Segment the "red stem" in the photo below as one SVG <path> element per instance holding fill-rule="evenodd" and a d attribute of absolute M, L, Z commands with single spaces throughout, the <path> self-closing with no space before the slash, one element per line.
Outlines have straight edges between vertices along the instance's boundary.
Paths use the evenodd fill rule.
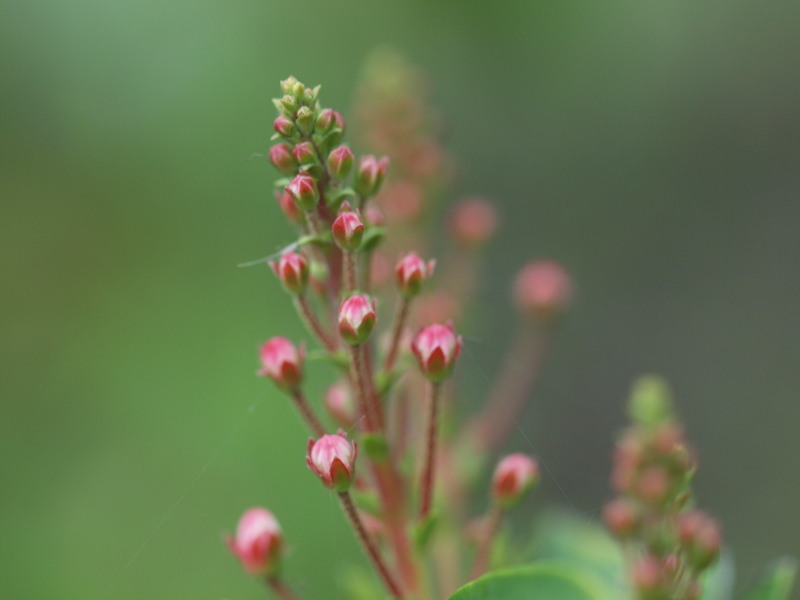
<path fill-rule="evenodd" d="M 357 288 L 357 281 L 356 258 L 354 251 L 344 250 L 343 255 L 344 266 L 343 273 L 344 278 L 343 285 L 345 293 L 353 293 Z"/>
<path fill-rule="evenodd" d="M 337 341 L 323 326 L 320 322 L 315 313 L 305 294 L 296 294 L 295 299 L 296 309 L 309 330 L 330 353 L 336 352 L 338 345 Z"/>
<path fill-rule="evenodd" d="M 393 574 L 389 570 L 376 545 L 369 535 L 356 509 L 349 492 L 345 491 L 338 494 L 347 517 L 354 529 L 363 549 L 375 567 L 389 592 L 393 598 L 403 598 L 403 593 Z"/>
<path fill-rule="evenodd" d="M 299 598 L 289 587 L 276 577 L 266 577 L 265 582 L 280 600 L 299 600 Z"/>
<path fill-rule="evenodd" d="M 354 390 L 355 390 L 360 413 L 359 419 L 363 419 L 363 430 L 369 432 L 377 430 L 377 426 L 375 420 L 375 416 L 370 405 L 370 394 L 364 377 L 363 356 L 363 345 L 351 346 L 351 377 Z"/>
<path fill-rule="evenodd" d="M 399 302 L 393 327 L 390 347 L 384 362 L 383 371 L 389 373 L 393 367 L 397 357 L 399 345 L 408 315 L 410 304 L 410 300 L 407 296 L 402 296 Z"/>
<path fill-rule="evenodd" d="M 296 389 L 292 391 L 292 396 L 298 409 L 317 439 L 325 434 L 325 429 L 318 417 L 300 389 Z"/>
<path fill-rule="evenodd" d="M 434 484 L 434 480 L 436 457 L 436 446 L 438 413 L 438 409 L 441 392 L 441 382 L 431 382 L 426 444 L 425 449 L 425 459 L 421 481 L 421 500 L 419 518 L 420 522 L 426 519 L 429 514 L 432 502 Z"/>
<path fill-rule="evenodd" d="M 477 553 L 470 573 L 469 580 L 471 581 L 479 577 L 484 574 L 488 566 L 492 541 L 498 530 L 502 517 L 502 510 L 497 506 L 493 506 L 490 510 L 484 531 L 478 544 Z"/>

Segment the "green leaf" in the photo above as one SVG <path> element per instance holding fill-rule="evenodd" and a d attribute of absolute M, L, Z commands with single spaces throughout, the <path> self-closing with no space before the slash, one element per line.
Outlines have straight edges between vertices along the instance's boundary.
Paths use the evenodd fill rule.
<path fill-rule="evenodd" d="M 308 352 L 307 359 L 309 361 L 320 361 L 328 363 L 345 372 L 349 372 L 350 359 L 346 353 L 342 351 L 339 351 L 334 354 L 324 350 L 313 350 Z"/>
<path fill-rule="evenodd" d="M 708 571 L 704 573 L 701 581 L 702 585 L 702 593 L 701 600 L 731 600 L 733 597 L 733 591 L 735 580 L 735 569 L 732 554 L 724 549 L 719 559 Z"/>
<path fill-rule="evenodd" d="M 797 570 L 797 560 L 792 557 L 782 557 L 767 567 L 764 573 L 752 587 L 742 596 L 739 600 L 785 600 L 789 598 Z"/>
<path fill-rule="evenodd" d="M 425 549 L 433 534 L 439 521 L 439 515 L 431 514 L 423 521 L 415 526 L 412 534 L 417 550 L 421 552 Z"/>
<path fill-rule="evenodd" d="M 388 443 L 386 439 L 382 434 L 376 433 L 366 433 L 362 436 L 361 445 L 365 453 L 374 461 L 380 463 L 384 462 L 388 459 L 390 451 Z"/>
<path fill-rule="evenodd" d="M 386 235 L 386 228 L 379 226 L 371 226 L 365 231 L 359 250 L 361 251 L 368 252 L 374 250 Z"/>
<path fill-rule="evenodd" d="M 620 596 L 610 592 L 602 581 L 590 573 L 563 562 L 549 561 L 492 572 L 462 587 L 449 600 L 620 600 Z"/>

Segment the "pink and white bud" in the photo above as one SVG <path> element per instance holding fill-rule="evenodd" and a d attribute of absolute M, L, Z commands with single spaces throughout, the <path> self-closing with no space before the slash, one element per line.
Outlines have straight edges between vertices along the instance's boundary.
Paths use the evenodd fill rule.
<path fill-rule="evenodd" d="M 290 194 L 284 190 L 284 191 L 276 194 L 276 199 L 281 210 L 290 222 L 296 225 L 303 225 L 305 222 L 305 213 L 299 208 Z"/>
<path fill-rule="evenodd" d="M 292 155 L 296 162 L 302 165 L 311 165 L 317 163 L 317 155 L 313 145 L 311 142 L 303 142 L 296 145 L 292 151 Z"/>
<path fill-rule="evenodd" d="M 536 460 L 522 453 L 516 453 L 503 458 L 496 468 L 492 483 L 492 496 L 499 505 L 506 508 L 516 505 L 539 480 L 539 467 Z"/>
<path fill-rule="evenodd" d="M 355 479 L 355 463 L 358 451 L 358 445 L 353 441 L 349 441 L 341 429 L 338 434 L 324 435 L 316 441 L 310 438 L 308 444 L 306 460 L 308 466 L 322 481 L 325 486 L 339 492 L 347 491 Z"/>
<path fill-rule="evenodd" d="M 514 297 L 517 308 L 523 314 L 538 319 L 549 319 L 565 311 L 569 303 L 572 293 L 572 284 L 569 276 L 559 264 L 550 260 L 534 260 L 525 265 L 519 273 L 516 280 L 514 290 Z"/>
<path fill-rule="evenodd" d="M 341 145 L 331 151 L 328 157 L 328 164 L 329 170 L 332 176 L 338 179 L 343 179 L 347 178 L 351 171 L 354 163 L 354 156 L 351 150 L 346 145 Z"/>
<path fill-rule="evenodd" d="M 434 324 L 421 330 L 415 337 L 411 346 L 412 351 L 417 359 L 422 374 L 430 380 L 437 382 L 443 381 L 451 375 L 462 346 L 461 337 L 456 335 L 451 322 L 446 325 Z"/>
<path fill-rule="evenodd" d="M 305 173 L 300 173 L 295 177 L 285 189 L 290 195 L 297 205 L 297 206 L 306 211 L 310 211 L 316 206 L 319 196 L 316 181 L 313 176 Z"/>
<path fill-rule="evenodd" d="M 354 183 L 356 192 L 363 197 L 369 197 L 375 195 L 379 190 L 388 169 L 389 161 L 388 157 L 383 157 L 379 160 L 371 155 L 360 157 L 358 164 Z"/>
<path fill-rule="evenodd" d="M 486 244 L 494 234 L 498 225 L 498 219 L 496 210 L 490 202 L 480 198 L 471 198 L 459 202 L 451 211 L 449 217 L 449 229 L 453 238 L 458 245 L 467 249 L 476 249 Z"/>
<path fill-rule="evenodd" d="M 351 251 L 357 249 L 361 243 L 364 232 L 364 225 L 359 213 L 352 210 L 351 206 L 345 201 L 341 206 L 337 216 L 332 225 L 332 232 L 333 238 L 337 245 L 344 250 Z"/>
<path fill-rule="evenodd" d="M 348 429 L 352 427 L 356 420 L 356 406 L 354 397 L 348 384 L 344 381 L 339 381 L 328 388 L 324 398 L 324 404 L 327 411 L 341 427 Z"/>
<path fill-rule="evenodd" d="M 367 295 L 355 295 L 344 300 L 340 307 L 338 315 L 338 331 L 343 340 L 350 345 L 355 346 L 364 343 L 369 337 L 375 325 L 377 318 L 377 309 L 375 300 L 371 300 Z"/>
<path fill-rule="evenodd" d="M 273 126 L 275 131 L 281 135 L 285 137 L 289 137 L 293 136 L 296 132 L 296 127 L 293 121 L 284 115 L 279 115 L 275 120 Z"/>
<path fill-rule="evenodd" d="M 414 252 L 410 252 L 400 259 L 395 268 L 395 276 L 397 287 L 401 294 L 407 297 L 413 297 L 419 293 L 424 283 L 432 276 L 437 261 L 431 260 L 426 263 Z"/>
<path fill-rule="evenodd" d="M 271 512 L 263 508 L 251 508 L 244 513 L 238 524 L 235 537 L 227 537 L 226 542 L 232 553 L 237 557 L 248 572 L 254 574 L 273 575 L 278 571 L 284 547 L 282 531 L 277 521 Z"/>
<path fill-rule="evenodd" d="M 297 163 L 292 154 L 291 148 L 286 144 L 276 144 L 269 149 L 269 160 L 277 170 L 283 174 L 288 175 L 294 174 L 297 168 Z"/>
<path fill-rule="evenodd" d="M 259 375 L 269 377 L 281 388 L 287 390 L 295 390 L 300 384 L 303 377 L 303 365 L 305 358 L 305 350 L 302 344 L 299 349 L 287 338 L 277 336 L 272 338 L 262 345 L 260 353 L 262 368 L 258 373 Z"/>
<path fill-rule="evenodd" d="M 287 252 L 281 256 L 278 263 L 271 261 L 269 264 L 287 291 L 293 294 L 299 294 L 305 291 L 308 284 L 310 271 L 308 261 L 300 254 L 293 252 Z"/>

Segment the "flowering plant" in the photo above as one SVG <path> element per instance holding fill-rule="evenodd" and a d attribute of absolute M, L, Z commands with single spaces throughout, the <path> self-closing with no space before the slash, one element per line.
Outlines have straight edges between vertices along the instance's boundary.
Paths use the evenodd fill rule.
<path fill-rule="evenodd" d="M 273 337 L 261 347 L 262 374 L 293 401 L 310 430 L 305 462 L 312 473 L 336 495 L 382 587 L 364 598 L 481 600 L 556 599 L 726 600 L 731 597 L 730 562 L 723 551 L 720 524 L 696 507 L 690 485 L 698 462 L 673 411 L 666 384 L 654 377 L 644 378 L 635 385 L 630 404 L 631 425 L 618 442 L 611 482 L 618 495 L 603 511 L 610 536 L 593 525 L 553 516 L 531 549 L 512 545 L 501 532 L 504 519 L 539 482 L 541 470 L 536 457 L 518 453 L 499 459 L 483 502 L 486 513 L 472 517 L 469 501 L 491 457 L 501 449 L 521 414 L 542 361 L 570 304 L 574 285 L 562 266 L 551 260 L 533 260 L 521 268 L 513 289 L 520 322 L 507 363 L 482 410 L 459 426 L 453 425 L 458 393 L 453 381 L 464 343 L 457 331 L 469 309 L 481 265 L 481 252 L 496 230 L 499 218 L 489 202 L 475 197 L 456 204 L 448 218 L 449 243 L 440 262 L 422 259 L 432 251 L 429 225 L 433 204 L 446 187 L 452 163 L 435 136 L 435 115 L 426 107 L 420 79 L 409 67 L 394 65 L 389 78 L 379 67 L 362 91 L 358 113 L 362 139 L 386 155 L 357 157 L 345 143 L 346 123 L 341 114 L 320 104 L 320 87 L 310 88 L 292 77 L 282 81 L 269 160 L 284 177 L 277 182 L 277 202 L 298 238 L 269 263 L 318 347 L 308 353 L 333 365 L 340 375 L 320 403 L 304 395 L 306 348 L 283 337 Z M 264 508 L 249 509 L 228 544 L 248 572 L 260 576 L 281 600 L 299 598 L 280 576 L 285 542 L 276 518 Z M 744 598 L 780 600 L 788 596 L 793 574 L 792 562 L 779 561 Z M 322 404 L 329 418 L 318 415 Z"/>

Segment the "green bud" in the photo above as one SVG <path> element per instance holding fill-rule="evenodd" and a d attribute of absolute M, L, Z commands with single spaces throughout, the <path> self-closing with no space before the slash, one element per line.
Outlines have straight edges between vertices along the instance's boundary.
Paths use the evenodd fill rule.
<path fill-rule="evenodd" d="M 649 375 L 639 378 L 634 384 L 628 408 L 630 418 L 636 423 L 650 429 L 655 427 L 672 419 L 672 404 L 670 392 L 668 386 L 664 380 L 656 376 Z"/>
<path fill-rule="evenodd" d="M 280 101 L 287 113 L 291 115 L 294 114 L 298 106 L 297 101 L 295 97 L 291 95 L 284 95 Z"/>
<path fill-rule="evenodd" d="M 302 106 L 297 110 L 296 117 L 296 122 L 298 127 L 302 134 L 309 135 L 313 132 L 316 116 L 313 110 L 306 106 Z"/>
<path fill-rule="evenodd" d="M 293 92 L 294 86 L 299 82 L 294 76 L 290 76 L 286 79 L 281 81 L 280 84 L 283 95 L 291 95 Z"/>

